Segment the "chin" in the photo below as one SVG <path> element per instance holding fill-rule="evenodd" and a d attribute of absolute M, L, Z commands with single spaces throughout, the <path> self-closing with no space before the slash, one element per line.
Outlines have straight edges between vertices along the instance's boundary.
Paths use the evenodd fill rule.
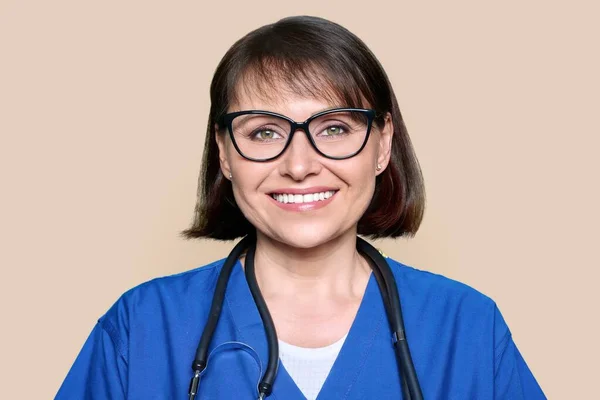
<path fill-rule="evenodd" d="M 311 249 L 319 246 L 327 242 L 329 240 L 321 240 L 320 238 L 310 237 L 295 237 L 293 238 L 283 238 L 282 242 L 287 245 L 294 248 L 299 249 Z"/>
<path fill-rule="evenodd" d="M 289 246 L 300 249 L 309 249 L 317 247 L 333 240 L 339 236 L 340 232 L 336 230 L 325 230 L 321 227 L 317 227 L 313 225 L 307 225 L 303 226 L 297 226 L 292 229 L 276 232 L 274 239 Z"/>

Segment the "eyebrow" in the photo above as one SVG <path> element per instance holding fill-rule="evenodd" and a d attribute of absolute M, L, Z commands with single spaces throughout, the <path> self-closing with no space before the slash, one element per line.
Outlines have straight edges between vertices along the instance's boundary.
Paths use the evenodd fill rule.
<path fill-rule="evenodd" d="M 231 113 L 245 111 L 264 111 L 271 112 L 283 115 L 287 115 L 286 114 L 279 111 L 275 111 L 271 109 L 265 108 L 253 108 L 251 109 L 242 109 L 229 111 L 226 113 Z M 341 108 L 350 108 L 350 107 L 346 105 L 342 105 L 336 104 L 335 105 L 331 105 L 324 108 L 319 109 L 311 113 L 309 117 L 322 112 L 334 109 Z"/>
<path fill-rule="evenodd" d="M 313 115 L 321 112 L 326 111 L 331 109 L 344 108 L 349 107 L 346 105 L 341 105 L 337 104 L 337 105 L 330 106 L 316 111 L 316 112 L 313 113 Z"/>

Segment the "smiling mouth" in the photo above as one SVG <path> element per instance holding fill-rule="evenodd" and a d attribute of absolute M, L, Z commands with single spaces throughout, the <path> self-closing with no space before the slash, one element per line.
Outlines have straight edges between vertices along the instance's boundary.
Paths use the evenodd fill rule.
<path fill-rule="evenodd" d="M 312 193 L 308 194 L 287 194 L 273 193 L 269 195 L 278 202 L 286 204 L 291 203 L 309 203 L 327 200 L 335 194 L 338 190 L 331 190 L 333 191 L 328 191 Z"/>

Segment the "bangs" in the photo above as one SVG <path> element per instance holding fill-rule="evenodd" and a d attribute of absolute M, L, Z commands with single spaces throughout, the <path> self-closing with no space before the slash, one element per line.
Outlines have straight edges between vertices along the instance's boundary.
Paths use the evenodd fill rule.
<path fill-rule="evenodd" d="M 276 101 L 285 102 L 290 95 L 321 100 L 333 106 L 356 108 L 369 108 L 371 103 L 367 100 L 368 94 L 361 91 L 354 77 L 342 68 L 336 69 L 335 64 L 327 60 L 320 61 L 301 59 L 294 60 L 270 57 L 256 60 L 246 65 L 237 78 L 235 84 L 231 86 L 228 96 L 230 105 L 239 103 L 239 95 L 243 94 L 266 101 Z"/>
<path fill-rule="evenodd" d="M 248 34 L 233 45 L 220 63 L 211 86 L 211 102 L 216 106 L 213 115 L 219 120 L 239 99 L 242 94 L 263 100 L 285 102 L 291 95 L 322 100 L 334 106 L 357 108 L 373 108 L 378 114 L 391 110 L 389 89 L 387 79 L 375 57 L 362 41 L 340 26 L 315 18 L 290 18 L 260 28 Z"/>

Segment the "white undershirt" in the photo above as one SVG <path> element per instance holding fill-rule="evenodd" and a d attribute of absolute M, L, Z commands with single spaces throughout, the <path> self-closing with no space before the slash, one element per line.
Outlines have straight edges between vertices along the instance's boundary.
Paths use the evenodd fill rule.
<path fill-rule="evenodd" d="M 335 361 L 347 336 L 347 333 L 341 339 L 334 343 L 325 347 L 317 348 L 305 348 L 292 345 L 279 340 L 279 353 L 280 359 L 289 374 L 307 399 L 312 400 L 316 399 Z"/>

